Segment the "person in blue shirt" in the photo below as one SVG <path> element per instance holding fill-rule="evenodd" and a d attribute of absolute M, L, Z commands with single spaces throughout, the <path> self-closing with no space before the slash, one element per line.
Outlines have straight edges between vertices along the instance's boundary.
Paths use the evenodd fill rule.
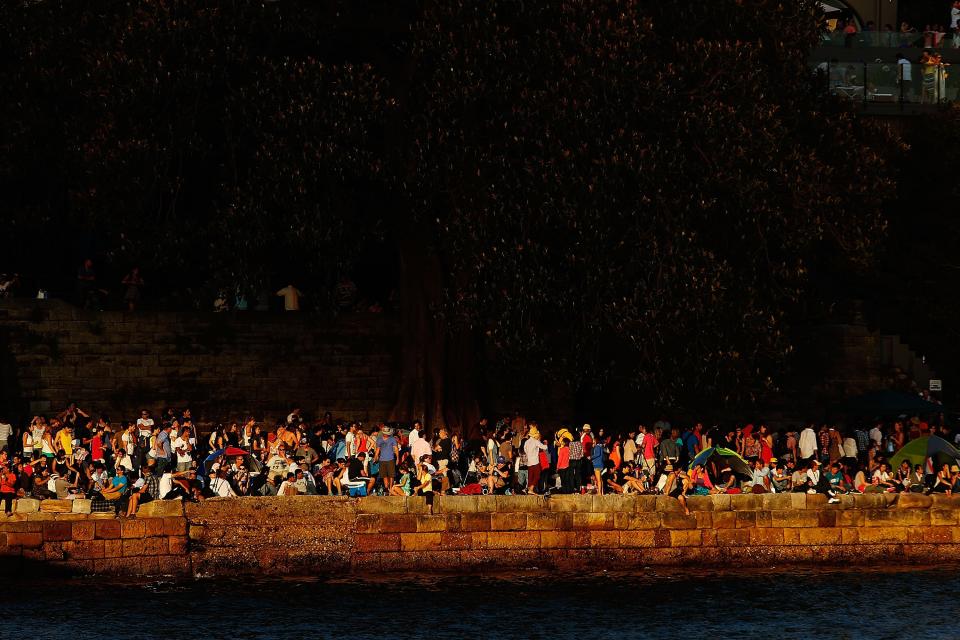
<path fill-rule="evenodd" d="M 591 460 L 594 471 L 595 484 L 598 495 L 603 495 L 603 490 L 602 475 L 604 470 L 605 454 L 604 445 L 598 438 L 592 449 L 591 456 Z"/>

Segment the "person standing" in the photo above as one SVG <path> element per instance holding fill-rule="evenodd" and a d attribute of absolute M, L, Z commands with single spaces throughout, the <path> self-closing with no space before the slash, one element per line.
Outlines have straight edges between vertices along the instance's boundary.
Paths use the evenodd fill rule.
<path fill-rule="evenodd" d="M 541 441 L 541 435 L 535 423 L 530 428 L 527 438 L 523 445 L 527 463 L 527 493 L 535 493 L 539 483 L 541 470 L 540 457 L 540 451 L 547 449 L 547 445 Z"/>
<path fill-rule="evenodd" d="M 379 463 L 379 476 L 383 482 L 385 491 L 389 495 L 395 480 L 396 474 L 396 462 L 399 458 L 399 446 L 394 434 L 393 428 L 389 427 L 384 427 L 381 431 L 379 436 L 375 444 L 375 458 Z"/>
<path fill-rule="evenodd" d="M 816 454 L 817 448 L 817 435 L 813 428 L 812 424 L 808 424 L 804 430 L 800 433 L 799 444 L 800 458 L 806 461 L 812 458 Z"/>
<path fill-rule="evenodd" d="M 155 446 L 156 450 L 156 470 L 157 474 L 162 474 L 170 465 L 170 461 L 172 450 L 170 436 L 171 428 L 171 424 L 167 423 L 161 429 L 157 437 Z"/>

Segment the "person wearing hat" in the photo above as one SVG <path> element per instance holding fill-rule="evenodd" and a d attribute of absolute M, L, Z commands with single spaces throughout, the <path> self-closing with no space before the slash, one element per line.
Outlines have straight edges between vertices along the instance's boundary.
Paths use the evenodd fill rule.
<path fill-rule="evenodd" d="M 394 434 L 394 429 L 388 426 L 384 426 L 381 430 L 379 436 L 375 442 L 375 448 L 374 455 L 379 464 L 379 469 L 378 474 L 382 481 L 387 494 L 390 495 L 396 476 L 396 464 L 399 458 L 399 444 Z"/>
<path fill-rule="evenodd" d="M 541 475 L 540 452 L 547 449 L 547 444 L 542 441 L 539 430 L 536 424 L 532 424 L 529 431 L 528 437 L 523 444 L 523 450 L 526 457 L 527 465 L 527 484 L 526 493 L 536 494 Z"/>

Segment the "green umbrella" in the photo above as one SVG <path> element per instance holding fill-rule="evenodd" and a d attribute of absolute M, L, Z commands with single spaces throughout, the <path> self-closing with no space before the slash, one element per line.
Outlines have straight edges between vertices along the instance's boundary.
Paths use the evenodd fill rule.
<path fill-rule="evenodd" d="M 918 464 L 924 466 L 927 459 L 932 458 L 937 468 L 945 463 L 949 464 L 960 459 L 960 451 L 947 441 L 937 436 L 925 436 L 910 441 L 890 458 L 890 469 L 897 469 L 904 460 L 909 461 L 912 467 Z"/>
<path fill-rule="evenodd" d="M 697 465 L 701 465 L 705 466 L 708 461 L 712 459 L 717 458 L 730 467 L 733 472 L 748 478 L 752 476 L 752 471 L 749 463 L 733 450 L 720 447 L 710 447 L 700 452 L 693 460 L 690 464 L 690 469 Z"/>

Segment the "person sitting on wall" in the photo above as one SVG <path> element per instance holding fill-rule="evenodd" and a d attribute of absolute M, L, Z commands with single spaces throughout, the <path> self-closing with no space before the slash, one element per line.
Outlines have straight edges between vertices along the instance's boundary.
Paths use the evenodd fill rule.
<path fill-rule="evenodd" d="M 688 475 L 681 470 L 675 471 L 672 464 L 667 464 L 664 471 L 667 475 L 666 483 L 663 490 L 663 494 L 677 499 L 684 509 L 686 515 L 690 515 L 690 511 L 687 505 L 686 496 L 691 487 L 690 481 Z"/>

